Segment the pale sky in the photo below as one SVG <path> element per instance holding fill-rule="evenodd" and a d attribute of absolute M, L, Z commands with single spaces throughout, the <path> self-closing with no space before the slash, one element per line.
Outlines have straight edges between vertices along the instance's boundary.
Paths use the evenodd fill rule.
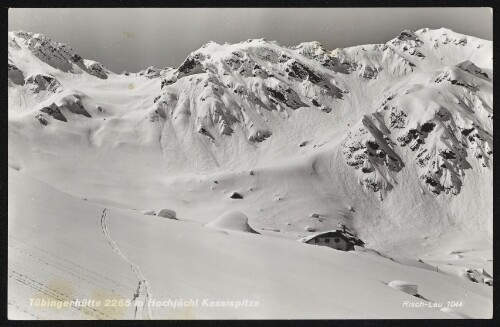
<path fill-rule="evenodd" d="M 435 28 L 446 27 L 456 32 L 492 40 L 493 30 L 492 10 L 488 8 L 283 8 L 256 8 L 250 9 L 220 8 L 166 9 L 158 8 L 110 8 L 60 9 L 56 8 L 30 9 L 9 9 L 9 30 L 21 30 L 45 34 L 52 39 L 69 45 L 84 58 L 97 60 L 113 71 L 119 73 L 124 70 L 135 72 L 152 65 L 156 67 L 178 67 L 189 53 L 199 48 L 208 41 L 236 43 L 251 38 L 264 38 L 277 41 L 283 45 L 289 46 L 308 41 L 319 41 L 327 49 L 365 44 L 384 43 L 398 35 L 404 29 L 416 30 L 424 27 Z"/>

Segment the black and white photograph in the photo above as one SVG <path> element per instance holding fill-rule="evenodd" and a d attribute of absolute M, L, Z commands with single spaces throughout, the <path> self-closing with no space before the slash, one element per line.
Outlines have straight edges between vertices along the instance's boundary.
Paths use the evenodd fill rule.
<path fill-rule="evenodd" d="M 160 320 L 353 319 L 492 319 L 493 309 L 493 9 L 484 7 L 333 8 L 9 8 L 8 13 L 7 147 L 8 166 L 7 315 L 9 320 Z"/>

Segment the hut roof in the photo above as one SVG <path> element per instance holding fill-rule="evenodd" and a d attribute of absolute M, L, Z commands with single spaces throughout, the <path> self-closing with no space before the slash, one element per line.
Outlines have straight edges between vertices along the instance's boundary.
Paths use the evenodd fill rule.
<path fill-rule="evenodd" d="M 326 231 L 313 234 L 298 240 L 299 242 L 306 243 L 311 240 L 321 236 L 324 237 L 341 237 L 345 239 L 347 241 L 355 245 L 360 245 L 360 246 L 364 245 L 364 242 L 351 233 L 347 231 L 344 232 L 340 230 L 329 230 L 331 231 Z"/>

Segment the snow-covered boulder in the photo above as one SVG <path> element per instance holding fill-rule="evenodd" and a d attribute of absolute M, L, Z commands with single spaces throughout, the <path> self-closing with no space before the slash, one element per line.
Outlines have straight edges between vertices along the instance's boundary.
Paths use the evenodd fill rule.
<path fill-rule="evenodd" d="M 168 209 L 161 209 L 157 212 L 156 216 L 161 217 L 167 218 L 169 219 L 173 219 L 177 220 L 176 216 L 176 212 L 172 210 Z"/>
<path fill-rule="evenodd" d="M 418 294 L 418 286 L 415 284 L 410 283 L 405 281 L 398 280 L 394 280 L 389 283 L 388 286 L 401 291 L 409 294 L 415 296 Z"/>
<path fill-rule="evenodd" d="M 47 120 L 44 116 L 43 114 L 37 114 L 35 117 L 43 126 L 47 126 L 48 125 L 48 121 Z"/>
<path fill-rule="evenodd" d="M 153 210 L 147 210 L 140 212 L 145 215 L 151 215 L 155 216 L 156 214 L 157 213 Z"/>
<path fill-rule="evenodd" d="M 308 232 L 314 232 L 318 229 L 314 228 L 316 227 L 310 226 L 309 225 L 305 227 L 305 230 Z"/>
<path fill-rule="evenodd" d="M 491 275 L 486 272 L 483 268 L 479 268 L 481 269 L 466 269 L 466 271 L 462 272 L 460 275 L 473 282 L 478 283 L 483 283 L 488 285 L 491 286 L 493 285 L 493 280 Z"/>
<path fill-rule="evenodd" d="M 228 211 L 226 212 L 218 218 L 211 222 L 205 225 L 207 226 L 218 229 L 228 230 L 249 233 L 260 234 L 248 225 L 248 217 L 240 211 L 232 210 L 234 211 Z"/>

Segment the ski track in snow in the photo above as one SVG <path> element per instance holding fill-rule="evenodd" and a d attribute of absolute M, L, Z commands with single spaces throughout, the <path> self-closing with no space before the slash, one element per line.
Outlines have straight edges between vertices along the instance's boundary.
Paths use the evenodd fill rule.
<path fill-rule="evenodd" d="M 107 221 L 107 213 L 108 209 L 106 207 L 102 213 L 100 221 L 103 233 L 113 250 L 128 263 L 138 280 L 138 283 L 136 291 L 133 296 L 133 305 L 135 309 L 134 314 L 134 319 L 153 319 L 152 310 L 149 304 L 149 300 L 152 298 L 151 293 L 149 287 L 149 283 L 142 274 L 138 266 L 134 263 L 127 257 L 123 254 L 117 245 L 113 240 L 109 234 L 106 219 Z"/>

